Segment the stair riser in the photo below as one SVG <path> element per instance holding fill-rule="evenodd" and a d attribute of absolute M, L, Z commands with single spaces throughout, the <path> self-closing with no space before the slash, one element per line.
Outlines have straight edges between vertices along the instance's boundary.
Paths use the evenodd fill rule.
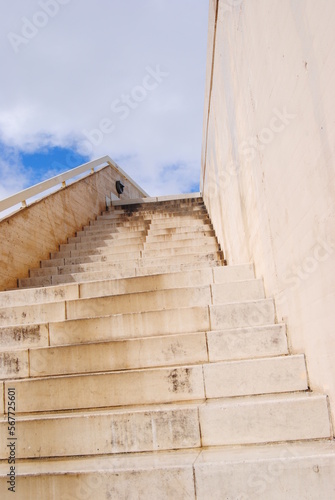
<path fill-rule="evenodd" d="M 68 238 L 68 244 L 81 244 L 97 243 L 105 241 L 109 242 L 112 246 L 112 241 L 116 239 L 121 240 L 131 240 L 135 238 L 139 238 L 144 237 L 147 231 L 146 228 L 135 228 L 132 230 L 126 229 L 125 231 L 121 230 L 115 231 L 108 231 L 96 234 L 89 234 L 83 237 L 74 237 Z"/>
<path fill-rule="evenodd" d="M 183 255 L 151 259 L 147 258 L 127 259 L 125 261 L 112 258 L 112 261 L 103 261 L 83 264 L 44 268 L 33 269 L 29 272 L 31 278 L 54 275 L 58 274 L 63 275 L 95 271 L 97 272 L 110 269 L 120 270 L 132 268 L 154 267 L 166 265 L 166 266 L 173 265 L 195 263 L 205 263 L 209 261 L 214 261 L 219 262 L 222 258 L 222 254 L 218 252 L 217 253 L 197 254 Z"/>
<path fill-rule="evenodd" d="M 197 254 L 202 255 L 210 253 L 216 253 L 220 252 L 221 257 L 223 255 L 220 251 L 216 243 L 212 243 L 205 245 L 200 243 L 197 247 L 195 246 L 188 246 L 190 247 L 184 245 L 176 248 L 167 248 L 163 244 L 161 249 L 150 249 L 150 245 L 145 245 L 145 248 L 142 252 L 144 258 L 149 258 L 170 257 L 190 254 L 194 253 L 195 248 L 197 248 Z"/>
<path fill-rule="evenodd" d="M 42 261 L 41 266 L 45 270 L 49 267 L 61 267 L 75 265 L 83 264 L 87 264 L 95 262 L 120 262 L 127 261 L 133 259 L 139 259 L 141 254 L 141 250 L 135 252 L 127 252 L 115 254 L 115 253 L 101 255 L 89 255 L 81 257 L 69 257 L 61 259 L 58 259 L 47 261 L 51 265 L 46 267 Z"/>
<path fill-rule="evenodd" d="M 112 407 L 185 401 L 243 396 L 308 390 L 304 356 L 289 356 L 291 357 L 272 358 L 198 365 L 184 365 L 173 368 L 159 368 L 97 374 L 90 374 L 81 376 L 26 380 L 9 382 L 16 392 L 19 404 L 16 412 L 27 413 L 41 411 Z M 35 357 L 32 364 L 38 369 L 39 360 Z"/>
<path fill-rule="evenodd" d="M 230 403 L 222 404 L 205 405 L 200 408 L 200 421 L 202 432 L 202 445 L 206 446 L 250 444 L 323 438 L 331 438 L 331 433 L 327 401 L 325 397 L 318 397 L 314 399 L 308 398 L 304 400 L 285 399 L 272 400 L 257 404 L 252 403 L 239 406 Z"/>
<path fill-rule="evenodd" d="M 121 240 L 121 244 L 117 244 L 118 242 L 113 243 L 113 246 L 109 247 L 97 247 L 93 249 L 89 250 L 77 250 L 61 251 L 54 253 L 50 254 L 51 259 L 79 257 L 86 257 L 102 255 L 114 255 L 116 254 L 121 255 L 127 252 L 135 252 L 139 251 L 143 249 L 143 243 L 130 244 Z M 48 261 L 42 261 L 43 263 L 42 267 L 46 267 Z"/>
<path fill-rule="evenodd" d="M 60 321 L 64 321 L 66 318 L 66 314 L 65 301 L 60 302 L 45 304 L 41 304 L 13 307 L 10 309 L 0 309 L 0 327 L 46 323 Z"/>
<path fill-rule="evenodd" d="M 51 345 L 56 345 L 82 343 L 93 341 L 106 341 L 129 338 L 138 338 L 145 336 L 183 333 L 188 332 L 198 332 L 214 330 L 222 330 L 222 323 L 216 324 L 218 317 L 225 317 L 226 329 L 248 326 L 246 327 L 274 324 L 274 306 L 271 300 L 253 302 L 230 304 L 217 306 L 184 308 L 171 310 L 126 314 L 93 319 L 74 320 L 58 323 L 51 323 L 49 327 Z"/>
<path fill-rule="evenodd" d="M 122 314 L 169 309 L 173 309 L 178 307 L 207 306 L 211 304 L 212 300 L 212 294 L 210 285 L 203 287 L 193 287 L 185 288 L 160 290 L 102 297 L 46 304 L 14 307 L 10 309 L 0 309 L 0 326 L 23 325 L 54 322 L 84 318 L 104 316 L 114 314 Z"/>
<path fill-rule="evenodd" d="M 205 267 L 210 268 L 210 267 L 215 268 L 220 264 L 215 261 L 209 261 L 204 264 L 200 263 L 196 263 L 182 264 L 170 266 L 161 266 L 145 268 L 133 268 L 125 269 L 123 265 L 121 269 L 106 269 L 103 271 L 99 271 L 73 274 L 69 275 L 58 275 L 38 277 L 19 280 L 19 287 L 24 288 L 62 285 L 68 283 L 75 283 L 90 282 L 102 280 L 109 280 L 138 277 L 157 275 L 162 275 L 162 274 L 183 272 L 191 270 L 199 270 Z"/>
<path fill-rule="evenodd" d="M 323 499 L 331 499 L 335 488 L 335 463 L 334 454 L 324 457 L 318 457 L 318 466 L 315 466 L 315 456 L 301 457 L 287 446 L 280 451 L 275 459 L 248 463 L 221 463 L 215 453 L 211 464 L 208 459 L 203 465 L 200 461 L 201 457 L 211 452 L 204 452 L 200 454 L 199 465 L 196 461 L 194 472 L 193 465 L 199 453 L 190 456 L 189 464 L 184 464 L 184 460 L 180 460 L 180 453 L 174 457 L 175 464 L 157 465 L 153 459 L 152 463 L 144 462 L 144 466 L 138 458 L 133 462 L 129 456 L 129 464 L 119 458 L 108 467 L 105 460 L 96 459 L 95 465 L 87 472 L 80 470 L 74 474 L 59 474 L 51 472 L 39 475 L 18 474 L 18 482 L 25 486 L 16 491 L 15 496 L 16 500 L 35 500 L 41 497 L 41 491 L 46 499 L 79 500 L 96 500 L 98 495 L 99 500 L 122 499 L 135 499 L 131 492 L 145 492 L 146 498 L 158 500 L 195 500 L 195 490 L 198 500 L 220 500 L 224 498 L 244 500 L 270 500 L 283 500 L 283 484 L 285 484 L 285 494 L 287 499 L 300 500 L 304 498 Z M 7 487 L 6 479 L 3 475 L 0 479 L 0 489 L 5 492 Z M 12 498 L 5 493 L 4 499 Z"/>
<path fill-rule="evenodd" d="M 157 205 L 156 206 L 152 204 L 148 205 L 143 205 L 133 206 L 135 205 L 124 206 L 118 211 L 111 210 L 111 215 L 115 214 L 117 215 L 124 214 L 130 216 L 145 214 L 165 215 L 171 213 L 175 215 L 180 214 L 184 214 L 196 213 L 200 211 L 206 211 L 204 204 L 205 203 L 187 204 L 173 203 L 175 204 Z"/>
<path fill-rule="evenodd" d="M 33 290 L 15 290 L 8 292 L 2 292 L 0 295 L 0 308 L 6 308 L 18 306 L 35 305 L 41 303 L 45 304 L 46 303 L 60 302 L 66 300 L 74 300 L 79 298 L 79 286 L 75 284 L 76 285 L 71 285 L 59 286 L 51 288 L 41 288 Z"/>
<path fill-rule="evenodd" d="M 215 237 L 207 237 L 202 239 L 201 243 L 197 238 L 193 239 L 187 238 L 182 240 L 178 240 L 150 242 L 145 241 L 143 245 L 144 251 L 153 251 L 158 252 L 166 250 L 166 251 L 171 250 L 171 251 L 180 249 L 189 248 L 199 247 L 206 248 L 214 247 L 218 250 L 218 244 Z"/>
<path fill-rule="evenodd" d="M 103 238 L 91 241 L 91 243 L 68 243 L 60 245 L 60 251 L 83 250 L 94 250 L 98 247 L 116 246 L 119 244 L 120 246 L 130 244 L 130 245 L 137 244 L 141 243 L 145 238 L 145 232 L 137 231 L 138 232 L 130 233 L 120 234 L 114 237 L 107 238 Z"/>
<path fill-rule="evenodd" d="M 250 280 L 254 278 L 252 269 L 248 266 L 241 266 L 223 267 L 215 268 L 206 268 L 198 270 L 167 274 L 155 275 L 151 276 L 120 280 L 105 281 L 102 283 L 97 282 L 93 283 L 84 283 L 80 285 L 80 298 L 100 297 L 104 295 L 117 295 L 125 293 L 132 293 L 175 288 L 199 286 L 205 286 L 213 283 L 215 274 L 215 283 L 221 283 L 229 287 L 236 281 L 245 280 Z"/>
<path fill-rule="evenodd" d="M 166 290 L 149 292 L 111 297 L 105 297 L 94 299 L 85 299 L 77 301 L 71 301 L 67 303 L 67 319 L 72 320 L 90 317 L 97 317 L 109 314 L 122 314 L 169 309 L 174 309 L 180 307 L 205 307 L 211 304 L 211 292 L 210 285 L 206 287 L 197 287 Z"/>
<path fill-rule="evenodd" d="M 193 233 L 200 233 L 205 235 L 214 231 L 211 225 L 196 225 L 198 226 L 193 226 L 163 228 L 161 229 L 149 228 L 148 236 L 152 237 L 156 236 L 173 235 L 183 234 L 181 235 L 193 235 Z"/>
<path fill-rule="evenodd" d="M 202 206 L 191 211 L 187 210 L 187 209 L 156 212 L 151 210 L 141 212 L 127 213 L 114 214 L 109 212 L 105 212 L 94 220 L 90 221 L 90 225 L 94 225 L 101 222 L 107 221 L 115 223 L 122 222 L 129 222 L 142 220 L 147 221 L 155 220 L 156 221 L 163 221 L 168 220 L 190 218 L 195 219 L 208 218 L 208 213 Z"/>
<path fill-rule="evenodd" d="M 154 226 L 159 228 L 170 227 L 177 227 L 181 226 L 186 227 L 191 225 L 210 224 L 211 222 L 207 215 L 196 215 L 196 216 L 165 218 L 166 219 L 159 218 L 157 219 L 152 216 L 137 218 L 131 218 L 127 220 L 119 221 L 114 221 L 107 218 L 101 218 L 93 222 L 88 226 L 84 226 L 82 232 L 86 232 L 106 230 L 108 228 L 128 228 L 140 226 Z"/>
<path fill-rule="evenodd" d="M 191 365 L 173 368 L 161 368 L 135 371 L 117 372 L 105 374 L 39 379 L 21 381 L 17 380 L 8 382 L 15 390 L 18 403 L 16 413 L 27 413 L 43 411 L 51 411 L 77 409 L 88 409 L 108 407 L 117 407 L 134 405 L 153 404 L 198 400 L 205 400 L 204 387 L 202 369 L 201 365 L 193 366 Z"/>
<path fill-rule="evenodd" d="M 179 449 L 196 448 L 201 444 L 199 428 L 198 411 L 197 407 L 186 409 L 181 407 L 180 409 L 140 410 L 125 412 L 116 412 L 97 415 L 69 418 L 53 418 L 43 421 L 43 426 L 39 420 L 20 421 L 20 446 L 17 450 L 17 458 L 29 458 L 86 455 L 95 455 Z M 8 455 L 6 447 L 6 428 L 5 424 L 0 424 L 1 445 L 0 443 L 1 458 L 5 459 Z M 32 436 L 37 436 L 33 441 Z"/>
<path fill-rule="evenodd" d="M 68 238 L 68 244 L 88 244 L 91 242 L 110 241 L 116 239 L 120 240 L 123 239 L 130 239 L 136 237 L 140 237 L 149 232 L 150 237 L 166 235 L 176 235 L 180 234 L 185 235 L 191 235 L 188 237 L 192 237 L 194 233 L 200 233 L 204 235 L 213 231 L 212 225 L 198 225 L 181 227 L 155 228 L 138 227 L 130 228 L 120 228 L 116 230 L 111 229 L 106 231 L 89 232 L 82 236 L 77 236 Z"/>
<path fill-rule="evenodd" d="M 179 233 L 161 234 L 157 234 L 149 233 L 145 240 L 146 243 L 156 243 L 168 241 L 173 241 L 173 242 L 182 240 L 197 239 L 205 240 L 206 239 L 215 237 L 215 233 L 212 229 L 207 231 L 195 232 L 193 234 L 189 233 Z"/>
<path fill-rule="evenodd" d="M 17 450 L 18 458 L 30 458 L 109 454 L 176 449 L 196 448 L 209 442 L 214 446 L 221 445 L 258 444 L 285 441 L 330 438 L 330 431 L 326 398 L 311 398 L 291 397 L 251 402 L 247 407 L 239 406 L 238 397 L 224 412 L 214 403 L 200 404 L 198 414 L 198 405 L 173 407 L 158 407 L 125 411 L 117 411 L 58 417 L 18 420 L 21 431 L 20 436 L 20 446 Z M 1 458 L 5 459 L 8 453 L 6 447 L 7 424 L 3 422 L 0 426 L 1 444 Z"/>
<path fill-rule="evenodd" d="M 4 327 L 0 328 L 0 346 L 2 350 L 8 351 L 12 349 L 23 349 L 31 347 L 45 347 L 49 345 L 49 330 L 48 325 L 44 324 L 42 325 L 20 326 L 4 328 Z M 12 362 L 14 365 L 14 374 L 16 369 L 15 362 Z"/>
<path fill-rule="evenodd" d="M 30 376 L 35 377 L 87 373 L 150 368 L 167 366 L 204 363 L 208 361 L 208 357 L 205 332 L 197 334 L 184 334 L 114 342 L 63 347 L 36 349 L 30 350 Z"/>
<path fill-rule="evenodd" d="M 106 471 L 85 473 L 80 471 L 75 474 L 51 474 L 36 476 L 29 476 L 17 475 L 17 482 L 25 486 L 15 491 L 15 500 L 32 500 L 41 499 L 42 491 L 45 499 L 80 500 L 88 500 L 135 499 L 131 493 L 144 491 L 148 498 L 159 500 L 167 500 L 171 499 L 178 500 L 195 500 L 194 492 L 195 490 L 192 466 L 186 467 L 176 467 L 163 469 L 155 467 L 147 470 Z M 5 478 L 0 478 L 0 489 L 5 492 L 8 486 Z M 4 493 L 3 500 L 12 498 Z"/>
<path fill-rule="evenodd" d="M 63 323 L 52 323 L 49 328 L 50 332 L 50 345 L 69 345 L 73 344 L 100 341 L 108 341 L 122 339 L 141 338 L 151 336 L 175 334 L 188 332 L 193 333 L 206 331 L 210 330 L 209 315 L 209 307 L 200 307 L 154 312 L 149 312 L 118 315 L 102 318 L 67 321 Z"/>
<path fill-rule="evenodd" d="M 210 498 L 214 500 L 219 500 L 223 498 L 247 500 L 274 500 L 327 499 L 332 498 L 335 490 L 335 458 L 334 447 L 331 442 L 314 442 L 308 451 L 306 443 L 288 443 L 280 445 L 249 447 L 236 453 L 236 449 L 210 450 L 202 452 L 195 465 L 195 474 L 197 498 L 203 500 Z M 231 456 L 227 457 L 230 450 Z"/>
<path fill-rule="evenodd" d="M 19 341 L 11 348 L 20 347 L 19 351 L 11 350 L 0 352 L 0 374 L 2 379 L 9 379 L 83 373 L 88 373 L 134 369 L 183 364 L 193 364 L 210 362 L 228 361 L 286 355 L 288 351 L 284 325 L 274 325 L 267 327 L 260 327 L 222 332 L 213 332 L 194 334 L 183 334 L 149 338 L 92 344 L 87 344 L 53 348 L 49 347 L 40 348 L 29 337 L 24 341 Z M 43 345 L 48 347 L 48 338 L 46 334 Z M 14 342 L 10 340 L 9 349 Z M 23 347 L 31 348 L 28 356 L 28 350 Z"/>
<path fill-rule="evenodd" d="M 288 354 L 288 348 L 287 343 L 286 330 L 284 325 L 268 325 L 270 326 L 247 328 L 235 329 L 229 330 L 208 332 L 207 336 L 209 359 L 212 363 L 223 360 L 252 359 L 252 358 L 283 355 Z"/>

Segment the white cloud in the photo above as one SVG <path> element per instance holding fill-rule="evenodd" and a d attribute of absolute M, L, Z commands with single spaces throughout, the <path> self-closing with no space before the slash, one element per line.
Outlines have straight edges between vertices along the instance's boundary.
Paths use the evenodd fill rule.
<path fill-rule="evenodd" d="M 0 199 L 5 198 L 15 193 L 24 189 L 29 181 L 30 172 L 26 171 L 22 164 L 18 154 L 13 150 L 9 148 L 2 148 L 0 151 L 0 172 L 1 176 L 0 191 Z"/>
<path fill-rule="evenodd" d="M 83 130 L 95 130 L 105 118 L 114 124 L 116 130 L 104 134 L 103 140 L 91 149 L 91 158 L 107 155 L 120 160 L 120 165 L 152 195 L 187 190 L 199 177 L 205 68 L 208 0 L 100 0 L 96 2 L 85 0 L 48 0 L 49 10 L 54 6 L 55 15 L 38 16 L 47 1 L 18 0 L 10 2 L 1 1 L 7 14 L 0 19 L 2 39 L 0 53 L 5 69 L 2 73 L 2 91 L 0 97 L 0 138 L 7 145 L 27 151 L 33 151 L 44 145 L 68 147 L 74 145 L 80 150 L 86 140 Z M 157 68 L 170 74 L 144 96 L 138 88 L 148 73 L 147 67 Z M 127 118 L 121 121 L 120 114 L 112 111 L 111 106 L 115 100 L 121 101 L 133 93 L 139 99 Z M 31 39 L 26 39 L 27 43 L 13 42 L 13 35 L 29 34 L 29 21 L 46 25 L 31 32 Z M 164 169 L 171 164 L 182 165 L 178 182 L 163 175 Z"/>

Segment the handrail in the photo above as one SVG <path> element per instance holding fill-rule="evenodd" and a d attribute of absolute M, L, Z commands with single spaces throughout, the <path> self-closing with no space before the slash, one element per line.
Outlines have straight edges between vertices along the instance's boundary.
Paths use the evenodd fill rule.
<path fill-rule="evenodd" d="M 29 188 L 23 190 L 0 201 L 0 212 L 11 208 L 20 203 L 22 204 L 22 208 L 27 207 L 27 200 L 52 188 L 60 184 L 62 185 L 61 189 L 67 186 L 65 182 L 77 176 L 90 170 L 89 176 L 95 172 L 95 168 L 99 166 L 103 168 L 109 165 L 112 168 L 116 171 L 127 181 L 128 181 L 142 193 L 145 198 L 149 195 L 130 177 L 107 155 L 96 160 L 91 161 L 73 169 L 65 172 Z"/>

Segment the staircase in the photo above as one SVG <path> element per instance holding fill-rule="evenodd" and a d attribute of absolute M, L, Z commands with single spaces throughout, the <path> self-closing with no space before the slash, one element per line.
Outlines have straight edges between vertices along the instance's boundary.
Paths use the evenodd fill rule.
<path fill-rule="evenodd" d="M 335 453 L 327 397 L 310 391 L 304 356 L 289 353 L 285 325 L 276 323 L 273 299 L 265 298 L 262 281 L 255 278 L 252 265 L 226 266 L 202 198 L 181 198 L 173 200 L 113 207 L 81 230 L 38 268 L 30 270 L 30 278 L 19 280 L 19 290 L 0 292 L 0 364 L 2 400 L 0 434 L 0 498 L 22 500 L 182 500 L 186 499 L 211 500 L 335 499 Z M 13 393 L 15 397 L 15 496 L 8 488 L 10 441 L 7 411 Z"/>

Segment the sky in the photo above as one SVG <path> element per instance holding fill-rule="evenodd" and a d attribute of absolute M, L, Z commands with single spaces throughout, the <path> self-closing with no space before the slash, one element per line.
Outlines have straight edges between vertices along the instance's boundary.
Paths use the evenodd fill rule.
<path fill-rule="evenodd" d="M 0 199 L 93 159 L 108 155 L 151 196 L 199 191 L 200 166 L 204 97 L 208 16 L 208 0 L 16 0 L 0 0 L 0 56 L 1 60 L 0 101 Z"/>

